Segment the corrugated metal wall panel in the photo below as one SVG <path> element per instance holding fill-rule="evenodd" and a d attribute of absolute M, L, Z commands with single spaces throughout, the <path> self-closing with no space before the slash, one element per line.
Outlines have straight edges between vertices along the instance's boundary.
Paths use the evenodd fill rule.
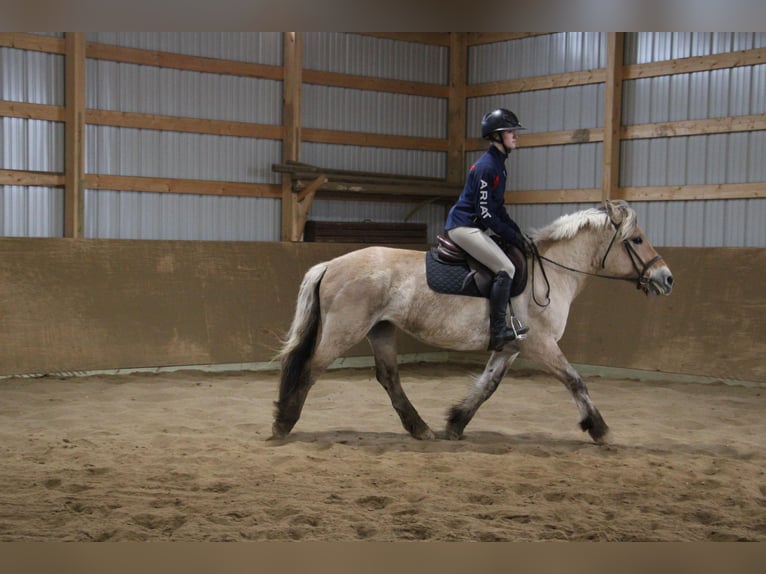
<path fill-rule="evenodd" d="M 282 120 L 282 81 L 194 72 L 89 59 L 87 63 L 87 104 L 89 108 L 118 111 L 280 125 Z"/>
<path fill-rule="evenodd" d="M 59 122 L 52 122 L 9 117 L 1 117 L 0 122 L 0 169 L 7 169 L 52 172 L 63 172 L 64 151 L 64 124 Z"/>
<path fill-rule="evenodd" d="M 301 147 L 301 162 L 333 169 L 356 170 L 404 175 L 442 178 L 446 177 L 446 152 L 438 152 L 328 144 L 327 144 L 304 142 Z"/>
<path fill-rule="evenodd" d="M 468 53 L 468 83 L 473 84 L 517 79 L 527 77 L 603 68 L 606 64 L 606 34 L 599 32 L 563 32 L 549 35 L 536 36 L 522 39 L 470 46 Z"/>
<path fill-rule="evenodd" d="M 39 104 L 58 105 L 64 105 L 64 55 L 52 54 L 8 48 L 2 47 L 0 51 L 0 99 L 14 101 Z"/>
<path fill-rule="evenodd" d="M 656 62 L 689 57 L 711 55 L 763 47 L 766 43 L 766 33 L 758 32 L 642 32 L 638 33 L 626 33 L 625 44 L 625 64 L 636 64 Z"/>
<path fill-rule="evenodd" d="M 766 180 L 766 162 L 762 160 L 766 155 L 766 131 L 634 140 L 623 141 L 621 147 L 621 165 L 620 184 L 626 187 L 762 182 Z"/>
<path fill-rule="evenodd" d="M 282 65 L 283 37 L 282 32 L 87 32 L 86 41 L 98 42 L 128 47 L 205 57 L 273 65 Z"/>
<path fill-rule="evenodd" d="M 63 237 L 63 189 L 59 188 L 15 186 L 0 186 L 0 236 L 45 237 Z"/>
<path fill-rule="evenodd" d="M 515 112 L 529 133 L 583 129 L 603 126 L 604 108 L 604 86 L 601 84 L 589 85 L 473 98 L 468 99 L 466 110 L 467 124 L 467 136 L 472 137 L 480 137 L 480 125 L 482 116 L 489 111 L 498 107 L 505 107 Z"/>
<path fill-rule="evenodd" d="M 304 84 L 302 96 L 302 126 L 312 128 L 362 132 L 380 134 L 438 138 L 446 138 L 447 99 L 332 87 Z"/>
<path fill-rule="evenodd" d="M 260 183 L 279 183 L 278 174 L 271 171 L 271 164 L 281 162 L 281 142 L 274 140 L 260 140 L 245 138 L 90 125 L 86 126 L 86 173 L 195 179 L 221 181 Z"/>
<path fill-rule="evenodd" d="M 448 83 L 449 63 L 449 51 L 447 47 L 364 36 L 341 32 L 305 32 L 303 39 L 303 67 L 307 69 L 374 77 L 424 82 L 444 85 Z"/>
<path fill-rule="evenodd" d="M 259 241 L 279 241 L 279 227 L 274 224 L 281 218 L 281 201 L 276 199 L 257 198 L 201 196 L 161 193 L 143 193 L 100 190 L 86 190 L 85 236 L 96 238 L 194 240 Z"/>

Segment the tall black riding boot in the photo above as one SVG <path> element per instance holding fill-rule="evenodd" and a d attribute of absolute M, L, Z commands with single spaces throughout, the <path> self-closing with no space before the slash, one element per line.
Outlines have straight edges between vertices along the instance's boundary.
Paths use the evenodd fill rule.
<path fill-rule="evenodd" d="M 493 351 L 500 351 L 506 343 L 516 339 L 522 340 L 528 331 L 528 327 L 522 325 L 520 321 L 514 317 L 511 309 L 511 328 L 506 322 L 506 311 L 510 304 L 510 295 L 512 280 L 506 271 L 500 271 L 495 275 L 490 294 L 490 338 L 488 350 Z"/>

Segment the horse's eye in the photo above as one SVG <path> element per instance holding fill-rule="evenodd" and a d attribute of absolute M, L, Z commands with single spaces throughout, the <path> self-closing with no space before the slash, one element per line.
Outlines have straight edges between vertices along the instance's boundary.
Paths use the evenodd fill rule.
<path fill-rule="evenodd" d="M 642 237 L 638 236 L 631 239 L 631 242 L 637 245 L 639 245 L 643 243 L 643 241 Z"/>

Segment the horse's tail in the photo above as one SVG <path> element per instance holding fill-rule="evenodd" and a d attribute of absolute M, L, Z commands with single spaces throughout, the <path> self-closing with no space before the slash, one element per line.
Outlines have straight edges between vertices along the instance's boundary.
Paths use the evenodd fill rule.
<path fill-rule="evenodd" d="M 306 383 L 309 372 L 308 366 L 314 354 L 320 322 L 319 287 L 328 265 L 325 261 L 314 266 L 307 271 L 300 285 L 296 306 L 296 311 L 286 339 L 278 355 L 281 365 L 281 375 L 278 406 L 296 390 Z"/>

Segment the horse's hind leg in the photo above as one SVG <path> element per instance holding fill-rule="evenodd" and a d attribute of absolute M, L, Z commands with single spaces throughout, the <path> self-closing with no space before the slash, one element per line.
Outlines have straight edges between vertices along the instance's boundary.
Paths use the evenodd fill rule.
<path fill-rule="evenodd" d="M 483 372 L 477 380 L 469 395 L 460 403 L 452 407 L 449 412 L 446 430 L 447 438 L 453 440 L 461 438 L 465 427 L 473 417 L 480 406 L 494 393 L 519 351 L 506 352 L 496 352 L 492 354 Z"/>
<path fill-rule="evenodd" d="M 406 395 L 401 385 L 397 361 L 397 352 L 395 326 L 388 322 L 380 322 L 371 329 L 367 336 L 374 355 L 377 379 L 387 392 L 390 398 L 392 405 L 398 414 L 405 429 L 416 439 L 434 439 L 434 434 L 418 413 Z"/>

